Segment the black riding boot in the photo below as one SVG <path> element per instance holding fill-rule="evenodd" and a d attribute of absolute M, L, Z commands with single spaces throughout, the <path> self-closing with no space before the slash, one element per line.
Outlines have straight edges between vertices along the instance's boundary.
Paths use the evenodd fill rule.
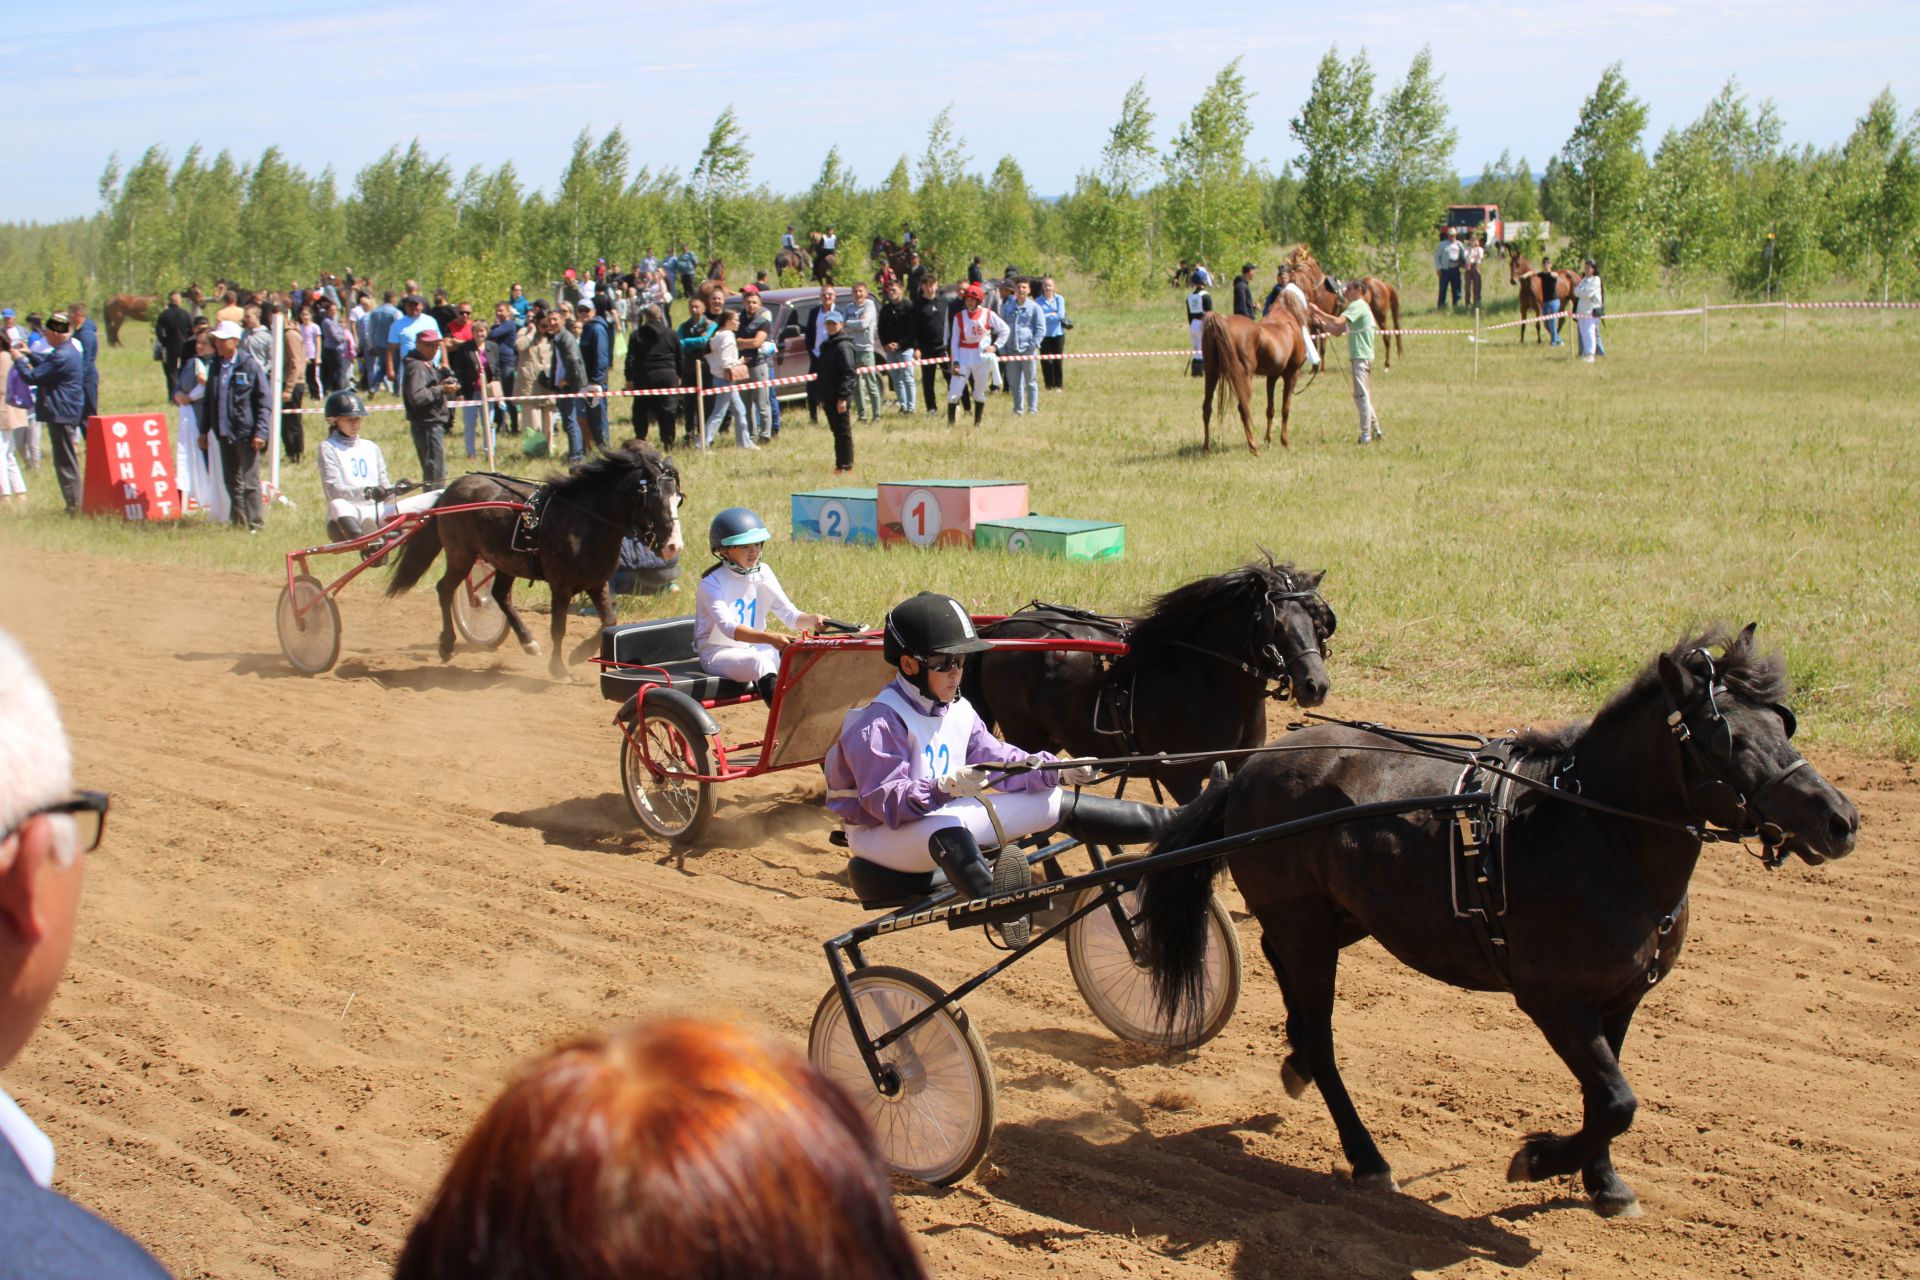
<path fill-rule="evenodd" d="M 342 542 L 354 540 L 364 536 L 366 531 L 358 517 L 342 516 L 328 520 L 327 527 L 329 537 L 336 542 Z"/>
<path fill-rule="evenodd" d="M 947 414 L 949 425 L 955 425 L 957 420 L 958 402 L 950 401 L 947 407 Z"/>
<path fill-rule="evenodd" d="M 1059 826 L 1068 834 L 1081 841 L 1103 844 L 1134 845 L 1156 842 L 1172 821 L 1177 810 L 1159 805 L 1082 792 L 1068 792 L 1063 797 Z"/>
<path fill-rule="evenodd" d="M 771 705 L 774 691 L 777 680 L 777 674 L 770 673 L 759 678 L 755 683 L 757 692 L 761 700 Z"/>
<path fill-rule="evenodd" d="M 984 409 L 984 400 L 976 400 L 973 405 L 973 420 L 975 425 L 979 426 L 982 421 Z"/>
<path fill-rule="evenodd" d="M 1031 886 L 1033 880 L 1024 854 L 1015 844 L 1004 847 L 990 865 L 971 832 L 962 826 L 938 830 L 929 839 L 929 854 L 963 899 L 981 898 Z M 1023 915 L 998 922 L 1002 937 L 1008 946 L 1017 948 L 1028 941 L 1031 919 Z"/>

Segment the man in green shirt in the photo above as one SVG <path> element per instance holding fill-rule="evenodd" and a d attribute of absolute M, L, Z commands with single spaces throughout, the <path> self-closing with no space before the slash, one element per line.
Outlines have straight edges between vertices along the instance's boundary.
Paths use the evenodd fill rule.
<path fill-rule="evenodd" d="M 1360 422 L 1359 445 L 1384 438 L 1384 432 L 1374 410 L 1370 394 L 1370 374 L 1377 326 L 1370 307 L 1365 299 L 1363 281 L 1352 279 L 1347 282 L 1343 296 L 1346 305 L 1340 316 L 1327 323 L 1327 331 L 1332 334 L 1345 334 L 1348 338 L 1349 363 L 1353 394 Z"/>

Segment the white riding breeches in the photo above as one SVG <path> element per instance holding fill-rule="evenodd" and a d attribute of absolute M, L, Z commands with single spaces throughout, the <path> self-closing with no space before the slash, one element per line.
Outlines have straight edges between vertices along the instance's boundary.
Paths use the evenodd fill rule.
<path fill-rule="evenodd" d="M 880 826 L 847 826 L 849 852 L 879 865 L 901 872 L 924 872 L 935 868 L 927 844 L 937 830 L 965 826 L 984 849 L 999 844 L 1000 835 L 980 798 L 969 797 L 951 801 L 922 818 L 895 828 Z M 985 798 L 990 799 L 1008 842 L 1046 830 L 1058 824 L 1063 792 L 1057 787 L 1041 792 L 991 793 Z"/>
<path fill-rule="evenodd" d="M 337 498 L 329 501 L 327 513 L 328 519 L 353 518 L 360 521 L 366 532 L 370 533 L 379 525 L 402 513 L 410 514 L 432 508 L 441 496 L 439 490 L 408 494 L 395 502 L 384 502 L 377 504 L 370 501 L 355 501 Z"/>
<path fill-rule="evenodd" d="M 700 655 L 701 667 L 710 674 L 744 683 L 754 683 L 764 676 L 778 673 L 780 662 L 780 652 L 769 645 L 749 644 L 736 644 L 708 650 Z"/>
<path fill-rule="evenodd" d="M 968 363 L 955 362 L 949 388 L 949 403 L 957 400 L 964 389 L 971 385 L 974 401 L 981 402 L 986 399 L 992 380 L 992 362 L 987 358 L 983 357 Z"/>

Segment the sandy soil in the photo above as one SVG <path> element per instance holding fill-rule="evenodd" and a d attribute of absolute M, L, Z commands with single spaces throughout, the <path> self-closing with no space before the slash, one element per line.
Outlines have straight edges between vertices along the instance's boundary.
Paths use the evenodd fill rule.
<path fill-rule="evenodd" d="M 827 977 L 818 942 L 864 916 L 844 890 L 810 772 L 724 790 L 710 848 L 678 868 L 633 828 L 619 791 L 615 739 L 593 684 L 550 685 L 542 661 L 506 651 L 435 660 L 431 598 L 383 601 L 370 581 L 346 593 L 345 655 L 330 677 L 293 675 L 273 637 L 274 582 L 8 549 L 0 561 L 0 622 L 24 639 L 62 699 L 82 783 L 114 792 L 110 840 L 94 857 L 74 962 L 45 1026 L 5 1082 L 60 1146 L 59 1186 L 144 1240 L 180 1276 L 380 1276 L 454 1145 L 516 1064 L 575 1030 L 681 1009 L 733 1017 L 800 1044 Z M 1831 1276 L 1920 1274 L 1920 983 L 1920 889 L 1905 861 L 1920 847 L 1920 801 L 1910 766 L 1817 750 L 1814 760 L 1864 811 L 1861 849 L 1839 866 L 1768 873 L 1730 849 L 1708 854 L 1695 881 L 1693 937 L 1679 971 L 1646 1002 L 1625 1056 L 1642 1108 L 1615 1156 L 1648 1212 L 1638 1221 L 1600 1222 L 1567 1182 L 1509 1187 L 1502 1173 L 1524 1133 L 1577 1120 L 1574 1083 L 1508 1000 L 1442 989 L 1363 943 L 1344 965 L 1339 1028 L 1348 1083 L 1406 1190 L 1397 1198 L 1353 1190 L 1317 1096 L 1291 1103 L 1279 1086 L 1281 1000 L 1246 920 L 1247 990 L 1234 1023 L 1201 1053 L 1176 1061 L 1115 1042 L 1078 1000 L 1062 954 L 1040 953 L 968 1000 L 999 1078 L 1000 1128 L 987 1164 L 949 1191 L 899 1183 L 898 1202 L 938 1275 L 1487 1275 Z M 950 984 L 986 962 L 979 935 L 923 929 L 872 950 Z M 1463 711 L 1347 702 L 1335 709 L 1415 725 L 1502 728 L 1526 708 Z"/>

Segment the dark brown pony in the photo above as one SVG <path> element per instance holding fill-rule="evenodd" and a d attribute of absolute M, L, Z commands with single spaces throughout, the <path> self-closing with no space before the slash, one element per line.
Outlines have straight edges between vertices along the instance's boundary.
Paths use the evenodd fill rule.
<path fill-rule="evenodd" d="M 1637 1005 L 1675 966 L 1688 933 L 1688 885 L 1706 840 L 1758 837 L 1779 860 L 1793 854 L 1811 866 L 1847 855 L 1855 845 L 1859 811 L 1793 748 L 1785 664 L 1756 650 L 1751 625 L 1738 633 L 1720 626 L 1662 653 L 1585 723 L 1518 734 L 1499 751 L 1479 751 L 1354 727 L 1324 725 L 1286 735 L 1180 814 L 1156 847 L 1160 853 L 1246 833 L 1250 842 L 1220 858 L 1168 868 L 1145 878 L 1140 918 L 1146 967 L 1171 1013 L 1191 1010 L 1205 971 L 1205 927 L 1214 875 L 1224 863 L 1263 931 L 1262 945 L 1283 992 L 1289 1050 L 1280 1077 L 1290 1096 L 1318 1086 L 1357 1184 L 1392 1191 L 1392 1171 L 1357 1113 L 1336 1065 L 1332 1022 L 1340 951 L 1369 936 L 1400 962 L 1458 989 L 1510 993 L 1577 1079 L 1584 1103 L 1578 1132 L 1529 1134 L 1507 1168 L 1512 1183 L 1580 1175 L 1601 1215 L 1632 1214 L 1637 1198 L 1610 1162 L 1610 1143 L 1629 1129 L 1637 1104 L 1619 1060 Z M 1252 840 L 1251 833 L 1350 807 L 1448 796 L 1477 768 L 1480 788 L 1504 787 L 1505 779 L 1479 767 L 1487 759 L 1531 782 L 1476 819 L 1426 808 L 1350 819 L 1283 839 Z M 1473 1031 L 1435 1027 L 1436 1045 Z M 1458 1081 L 1474 1097 L 1481 1072 Z M 1488 829 L 1503 818 L 1504 839 Z"/>
<path fill-rule="evenodd" d="M 783 248 L 777 252 L 774 261 L 774 273 L 777 278 L 790 270 L 803 276 L 810 274 L 812 269 L 812 256 L 806 251 L 797 249 L 789 250 Z"/>
<path fill-rule="evenodd" d="M 1546 296 L 1546 283 L 1525 257 L 1513 251 L 1508 258 L 1511 284 L 1517 286 L 1520 319 L 1524 322 L 1530 316 L 1544 317 L 1543 300 Z M 1562 301 L 1561 313 L 1569 313 L 1579 277 L 1573 272 L 1562 269 L 1553 269 L 1554 297 Z M 1546 341 L 1540 332 L 1546 321 L 1537 318 L 1534 327 L 1536 341 Z M 1520 340 L 1524 343 L 1527 327 L 1524 323 L 1518 326 Z"/>
<path fill-rule="evenodd" d="M 474 564 L 482 559 L 496 569 L 491 593 L 526 653 L 538 654 L 538 645 L 510 601 L 514 577 L 549 583 L 552 595 L 550 671 L 556 680 L 571 680 L 562 651 L 571 599 L 583 590 L 591 597 L 604 628 L 616 622 L 607 588 L 625 536 L 635 530 L 650 549 L 670 560 L 680 479 L 670 459 L 635 440 L 610 453 L 598 454 L 568 472 L 549 476 L 535 529 L 524 531 L 521 514 L 506 507 L 454 512 L 430 519 L 406 543 L 385 594 L 398 595 L 417 583 L 444 549 L 447 569 L 438 585 L 443 621 L 438 653 L 444 663 L 453 652 L 452 599 Z M 476 472 L 461 476 L 445 489 L 434 509 L 484 502 L 529 502 L 537 486 L 519 478 Z"/>
<path fill-rule="evenodd" d="M 120 346 L 120 329 L 127 320 L 143 322 L 152 318 L 154 305 L 160 300 L 155 295 L 115 295 L 107 299 L 104 309 L 104 316 L 110 346 Z"/>
<path fill-rule="evenodd" d="M 1249 413 L 1253 376 L 1266 377 L 1266 442 L 1273 441 L 1274 383 L 1283 382 L 1280 440 L 1283 448 L 1290 445 L 1289 420 L 1297 375 L 1308 362 L 1305 346 L 1308 339 L 1292 312 L 1278 305 L 1264 319 L 1256 322 L 1243 316 L 1223 316 L 1217 312 L 1206 313 L 1202 328 L 1202 353 L 1205 384 L 1203 404 L 1203 452 L 1211 452 L 1210 428 L 1216 400 L 1229 385 L 1235 395 L 1249 451 L 1258 454 Z"/>
<path fill-rule="evenodd" d="M 891 268 L 895 277 L 903 281 L 907 278 L 910 267 L 910 250 L 897 244 L 889 239 L 876 235 L 872 240 L 870 247 L 870 260 Z"/>
<path fill-rule="evenodd" d="M 1309 249 L 1302 244 L 1292 250 L 1287 259 L 1311 304 L 1332 315 L 1339 315 L 1345 305 L 1339 285 L 1325 273 Z M 1380 329 L 1400 329 L 1400 311 L 1397 291 L 1388 283 L 1375 277 L 1361 277 L 1363 295 Z M 1395 347 L 1404 356 L 1404 337 L 1395 331 L 1383 337 L 1380 346 L 1386 368 L 1390 369 Z"/>

